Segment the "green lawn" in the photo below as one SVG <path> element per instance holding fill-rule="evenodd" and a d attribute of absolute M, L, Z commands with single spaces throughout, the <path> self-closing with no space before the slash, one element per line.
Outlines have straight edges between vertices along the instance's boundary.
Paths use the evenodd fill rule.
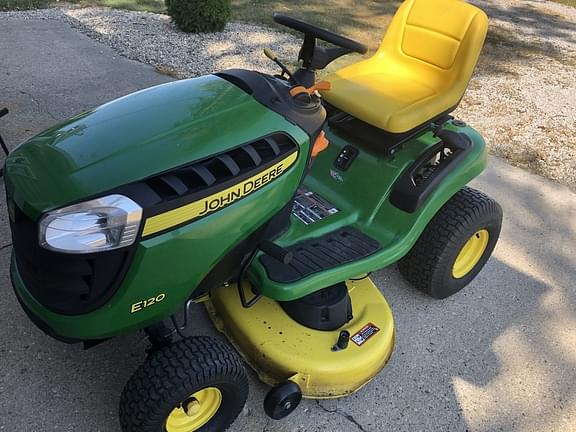
<path fill-rule="evenodd" d="M 576 7 L 576 0 L 552 0 L 552 1 L 566 5 L 574 7 Z"/>
<path fill-rule="evenodd" d="M 165 12 L 165 7 L 164 0 L 67 0 L 71 3 L 76 3 L 85 6 L 104 6 L 113 8 L 126 9 L 140 11 L 148 11 L 157 13 L 161 13 Z"/>
<path fill-rule="evenodd" d="M 50 2 L 49 0 L 0 0 L 0 11 L 5 10 L 14 10 L 27 9 L 40 8 L 48 6 Z"/>
<path fill-rule="evenodd" d="M 366 0 L 362 1 L 346 0 L 256 0 L 232 0 L 235 19 L 242 21 L 269 24 L 274 24 L 271 17 L 273 12 L 279 12 L 305 20 L 328 29 L 345 35 L 366 44 L 372 49 L 376 49 L 393 14 L 401 2 L 393 0 Z"/>

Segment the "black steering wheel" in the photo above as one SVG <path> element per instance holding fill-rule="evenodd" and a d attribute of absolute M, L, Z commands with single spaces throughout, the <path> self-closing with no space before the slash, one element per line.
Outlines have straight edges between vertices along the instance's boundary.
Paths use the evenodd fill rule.
<path fill-rule="evenodd" d="M 278 13 L 274 13 L 273 16 L 274 21 L 281 25 L 285 26 L 305 34 L 305 46 L 306 44 L 306 39 L 314 38 L 315 39 L 320 39 L 347 50 L 350 52 L 356 52 L 364 55 L 368 50 L 367 46 L 348 38 L 300 20 Z"/>

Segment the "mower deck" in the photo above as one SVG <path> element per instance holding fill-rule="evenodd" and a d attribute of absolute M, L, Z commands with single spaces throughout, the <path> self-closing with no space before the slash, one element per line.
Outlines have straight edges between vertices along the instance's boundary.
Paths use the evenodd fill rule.
<path fill-rule="evenodd" d="M 368 277 L 358 281 L 348 280 L 347 284 L 354 312 L 354 318 L 341 328 L 333 331 L 319 331 L 300 325 L 287 315 L 277 302 L 264 297 L 251 308 L 242 308 L 235 286 L 222 287 L 214 291 L 206 306 L 215 325 L 231 342 L 264 382 L 273 386 L 288 379 L 298 384 L 304 397 L 322 399 L 342 397 L 358 390 L 375 376 L 388 362 L 394 348 L 394 325 L 391 309 L 382 294 Z M 347 349 L 333 350 L 342 329 L 351 333 Z"/>

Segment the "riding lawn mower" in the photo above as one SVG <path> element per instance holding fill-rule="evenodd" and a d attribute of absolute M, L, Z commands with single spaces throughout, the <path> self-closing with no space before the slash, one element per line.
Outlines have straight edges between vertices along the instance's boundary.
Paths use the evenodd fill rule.
<path fill-rule="evenodd" d="M 379 373 L 393 353 L 395 334 L 392 310 L 368 274 L 396 263 L 401 274 L 412 286 L 438 300 L 453 295 L 470 283 L 486 263 L 498 239 L 502 218 L 501 207 L 486 195 L 465 185 L 482 172 L 488 159 L 485 144 L 477 131 L 449 114 L 458 106 L 476 65 L 487 31 L 487 16 L 479 9 L 461 0 L 406 0 L 397 11 L 376 54 L 317 80 L 316 73 L 344 54 L 368 52 L 363 44 L 282 14 L 273 15 L 276 22 L 304 35 L 297 70 L 292 71 L 269 49 L 265 54 L 281 68 L 278 75 L 235 69 L 146 89 L 111 102 L 52 127 L 17 147 L 6 159 L 4 174 L 13 244 L 11 278 L 17 298 L 32 321 L 48 335 L 68 343 L 83 342 L 86 348 L 123 333 L 144 330 L 151 344 L 147 359 L 127 382 L 120 400 L 120 422 L 124 432 L 160 432 L 225 431 L 240 413 L 248 395 L 247 363 L 271 389 L 264 400 L 265 413 L 275 420 L 289 415 L 303 398 L 337 398 L 355 393 Z M 211 320 L 230 342 L 185 334 L 195 326 L 189 312 L 194 304 L 204 304 Z"/>

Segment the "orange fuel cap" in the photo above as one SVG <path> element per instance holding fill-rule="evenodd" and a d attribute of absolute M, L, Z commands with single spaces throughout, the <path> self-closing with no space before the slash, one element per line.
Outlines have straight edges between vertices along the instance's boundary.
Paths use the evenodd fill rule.
<path fill-rule="evenodd" d="M 326 137 L 324 131 L 321 131 L 314 143 L 311 154 L 312 157 L 316 157 L 316 156 L 327 148 L 329 144 L 329 140 Z"/>
<path fill-rule="evenodd" d="M 317 90 L 320 91 L 324 90 L 325 91 L 331 90 L 331 83 L 323 80 L 317 83 L 312 87 L 309 89 L 313 92 Z"/>
<path fill-rule="evenodd" d="M 290 89 L 290 95 L 294 97 L 302 93 L 307 93 L 311 95 L 316 91 L 322 91 L 322 90 L 326 91 L 331 89 L 331 84 L 327 81 L 320 81 L 312 86 L 308 88 L 301 86 L 296 86 Z"/>

